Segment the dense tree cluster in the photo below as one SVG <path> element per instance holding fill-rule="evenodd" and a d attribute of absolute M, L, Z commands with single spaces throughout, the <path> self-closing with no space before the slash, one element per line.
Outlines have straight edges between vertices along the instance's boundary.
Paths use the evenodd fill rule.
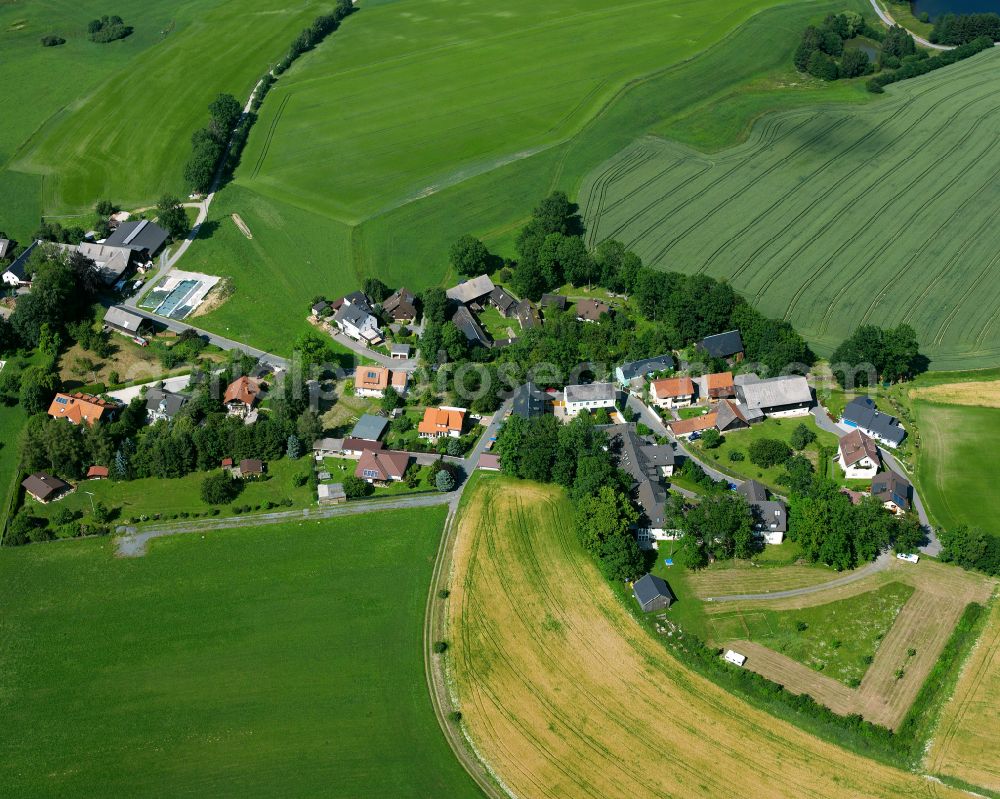
<path fill-rule="evenodd" d="M 39 246 L 33 253 L 27 268 L 33 275 L 33 290 L 21 297 L 10 320 L 13 331 L 25 346 L 34 347 L 39 345 L 43 328 L 60 337 L 65 335 L 69 324 L 92 316 L 92 304 L 100 287 L 100 280 L 93 261 L 77 252 L 67 254 L 54 248 Z"/>
<path fill-rule="evenodd" d="M 184 174 L 185 180 L 194 191 L 204 192 L 210 189 L 216 172 L 226 151 L 230 135 L 241 115 L 242 110 L 238 101 L 230 94 L 220 94 L 209 106 L 210 120 L 207 126 L 196 131 L 192 137 L 192 154 L 185 167 Z"/>
<path fill-rule="evenodd" d="M 462 236 L 451 246 L 449 254 L 451 264 L 458 274 L 469 277 L 490 273 L 496 266 L 500 259 L 490 253 L 483 242 L 471 235 L 466 234 Z"/>
<path fill-rule="evenodd" d="M 884 69 L 867 80 L 867 90 L 876 93 L 881 93 L 886 85 L 922 75 L 973 56 L 994 46 L 993 41 L 990 37 L 981 37 L 970 42 L 940 53 L 932 57 L 927 57 L 926 51 L 919 51 L 914 55 L 904 58 L 899 69 Z M 883 62 L 885 66 L 885 56 Z"/>
<path fill-rule="evenodd" d="M 105 15 L 98 19 L 91 20 L 88 24 L 88 32 L 90 40 L 97 43 L 106 43 L 128 37 L 134 30 L 132 26 L 126 25 L 121 17 L 116 15 Z"/>
<path fill-rule="evenodd" d="M 955 563 L 967 569 L 975 569 L 991 575 L 1000 575 L 1000 536 L 988 534 L 981 529 L 964 525 L 949 529 L 938 529 L 938 536 L 943 548 L 940 556 L 943 561 Z"/>
<path fill-rule="evenodd" d="M 883 328 L 873 325 L 861 325 L 831 354 L 830 361 L 834 376 L 842 387 L 868 386 L 870 381 L 869 366 L 874 367 L 876 378 L 880 381 L 894 382 L 911 378 L 926 367 L 926 358 L 920 355 L 915 331 L 905 323 L 893 328 Z"/>
<path fill-rule="evenodd" d="M 693 569 L 702 568 L 712 560 L 735 558 L 747 559 L 751 557 L 757 547 L 752 526 L 752 518 L 748 504 L 742 495 L 730 492 L 708 496 L 688 509 L 685 513 L 676 515 L 683 532 L 675 556 L 680 564 Z"/>
<path fill-rule="evenodd" d="M 824 80 L 855 77 L 869 73 L 873 68 L 865 51 L 859 49 L 845 48 L 844 42 L 860 35 L 868 35 L 872 33 L 859 13 L 846 11 L 839 14 L 829 14 L 820 26 L 809 26 L 803 31 L 802 38 L 793 58 L 796 68 Z"/>
<path fill-rule="evenodd" d="M 173 240 L 180 240 L 187 235 L 189 226 L 185 210 L 177 197 L 170 195 L 163 195 L 157 205 L 157 220 L 159 225 L 167 231 Z"/>
<path fill-rule="evenodd" d="M 929 38 L 931 42 L 949 45 L 960 45 L 969 43 L 984 36 L 992 41 L 1000 40 L 1000 16 L 996 13 L 977 13 L 968 15 L 945 14 L 936 20 Z"/>
<path fill-rule="evenodd" d="M 645 570 L 645 559 L 629 526 L 639 517 L 628 495 L 630 480 L 614 466 L 607 448 L 607 438 L 588 415 L 583 414 L 564 425 L 549 415 L 527 421 L 518 416 L 511 416 L 501 430 L 494 449 L 500 456 L 503 471 L 512 476 L 544 482 L 555 482 L 567 488 L 576 508 L 576 530 L 582 544 L 598 561 L 603 573 L 609 580 L 629 580 L 640 576 Z"/>

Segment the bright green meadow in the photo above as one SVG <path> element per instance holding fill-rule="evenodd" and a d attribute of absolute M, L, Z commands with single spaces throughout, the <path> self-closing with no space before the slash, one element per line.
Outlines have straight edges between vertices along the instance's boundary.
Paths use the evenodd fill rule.
<path fill-rule="evenodd" d="M 3 794 L 11 796 L 316 796 L 473 797 L 479 795 L 446 744 L 431 708 L 424 677 L 422 622 L 431 570 L 445 515 L 442 508 L 334 519 L 155 540 L 145 558 L 115 559 L 108 538 L 0 549 L 0 715 L 4 719 L 0 748 Z"/>
<path fill-rule="evenodd" d="M 858 324 L 912 324 L 935 370 L 995 363 L 1000 347 L 1000 284 L 994 279 L 999 259 L 1000 154 L 993 142 L 1000 108 L 995 101 L 1000 53 L 990 52 L 927 76 L 892 86 L 889 100 L 862 107 L 821 106 L 764 117 L 747 143 L 710 157 L 678 143 L 646 136 L 591 173 L 580 192 L 591 243 L 616 237 L 637 251 L 648 265 L 727 278 L 765 312 L 791 321 L 820 352 L 828 352 Z"/>

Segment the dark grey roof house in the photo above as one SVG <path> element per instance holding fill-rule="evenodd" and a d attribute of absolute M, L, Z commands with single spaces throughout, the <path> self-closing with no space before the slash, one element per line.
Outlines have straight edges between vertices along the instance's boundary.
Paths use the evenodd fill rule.
<path fill-rule="evenodd" d="M 737 492 L 744 496 L 748 502 L 756 502 L 768 500 L 768 492 L 765 486 L 756 480 L 747 480 L 738 486 Z"/>
<path fill-rule="evenodd" d="M 322 315 L 330 309 L 330 304 L 325 301 L 321 301 L 311 306 L 311 311 L 313 315 L 318 317 Z"/>
<path fill-rule="evenodd" d="M 10 256 L 12 250 L 13 244 L 10 239 L 4 238 L 0 238 L 0 258 L 6 258 Z"/>
<path fill-rule="evenodd" d="M 142 254 L 147 258 L 152 256 L 161 248 L 168 238 L 168 232 L 149 220 L 125 221 L 103 242 L 105 246 L 118 247 L 123 247 Z"/>
<path fill-rule="evenodd" d="M 676 366 L 673 358 L 669 353 L 622 364 L 616 368 L 615 375 L 620 385 L 625 386 L 636 378 L 645 377 L 657 372 L 672 370 Z"/>
<path fill-rule="evenodd" d="M 541 320 L 537 309 L 529 300 L 525 299 L 518 302 L 514 309 L 514 315 L 518 321 L 522 330 L 526 330 L 537 326 Z"/>
<path fill-rule="evenodd" d="M 382 309 L 396 322 L 409 322 L 414 320 L 417 314 L 415 294 L 402 286 L 382 302 Z"/>
<path fill-rule="evenodd" d="M 893 448 L 898 447 L 907 434 L 896 417 L 879 412 L 874 401 L 869 396 L 859 396 L 847 404 L 841 419 L 844 424 L 861 430 L 884 445 Z"/>
<path fill-rule="evenodd" d="M 145 396 L 147 415 L 150 421 L 171 420 L 181 410 L 188 400 L 186 396 L 154 387 L 148 389 Z"/>
<path fill-rule="evenodd" d="M 499 286 L 495 286 L 490 293 L 487 298 L 488 303 L 494 307 L 505 317 L 509 317 L 513 315 L 519 301 L 505 289 Z"/>
<path fill-rule="evenodd" d="M 512 395 L 512 413 L 525 419 L 531 419 L 543 415 L 551 409 L 551 401 L 547 393 L 539 389 L 533 383 L 527 382 L 516 389 Z"/>
<path fill-rule="evenodd" d="M 144 317 L 121 306 L 111 306 L 107 310 L 103 321 L 104 325 L 117 331 L 130 336 L 135 336 L 139 334 L 140 330 L 147 321 Z"/>
<path fill-rule="evenodd" d="M 349 306 L 362 309 L 369 313 L 373 313 L 373 305 L 370 298 L 362 291 L 358 290 L 345 295 L 342 299 L 343 306 Z"/>
<path fill-rule="evenodd" d="M 651 574 L 647 574 L 633 584 L 633 594 L 644 613 L 668 608 L 676 599 L 666 581 L 659 577 Z"/>
<path fill-rule="evenodd" d="M 672 474 L 675 463 L 675 452 L 672 446 L 648 444 L 636 434 L 632 425 L 614 425 L 607 429 L 610 450 L 616 457 L 617 465 L 633 479 L 633 489 L 636 501 L 642 512 L 637 527 L 641 529 L 663 529 L 667 492 L 660 480 L 661 476 Z"/>
<path fill-rule="evenodd" d="M 30 284 L 30 280 L 27 273 L 27 265 L 34 250 L 39 242 L 34 240 L 2 273 L 2 282 L 13 287 L 21 286 Z"/>
<path fill-rule="evenodd" d="M 376 441 L 382 438 L 389 421 L 386 418 L 367 413 L 362 415 L 350 433 L 350 437 L 353 438 L 371 441 Z"/>
<path fill-rule="evenodd" d="M 714 358 L 734 358 L 739 359 L 743 356 L 744 346 L 738 329 L 726 332 L 706 337 L 696 344 L 696 348 Z"/>
<path fill-rule="evenodd" d="M 55 477 L 42 472 L 38 472 L 31 475 L 22 481 L 22 485 L 27 493 L 40 502 L 46 503 L 57 498 L 72 488 L 69 484 Z"/>
<path fill-rule="evenodd" d="M 748 480 L 738 486 L 737 491 L 746 498 L 753 518 L 753 524 L 754 530 L 762 535 L 767 543 L 781 543 L 784 534 L 787 530 L 787 510 L 782 502 L 775 500 L 770 500 L 768 491 L 764 485 L 755 480 Z"/>
<path fill-rule="evenodd" d="M 475 318 L 466 306 L 462 305 L 457 308 L 451 320 L 463 333 L 471 344 L 478 344 L 489 349 L 491 343 L 489 338 L 484 331 Z"/>

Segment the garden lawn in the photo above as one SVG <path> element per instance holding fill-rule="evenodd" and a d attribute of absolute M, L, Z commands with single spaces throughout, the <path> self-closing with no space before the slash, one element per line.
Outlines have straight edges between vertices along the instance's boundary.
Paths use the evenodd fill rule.
<path fill-rule="evenodd" d="M 1000 409 L 969 406 L 947 405 L 916 400 L 913 405 L 921 435 L 918 478 L 921 495 L 934 521 L 947 528 L 963 524 L 979 527 L 995 535 L 1000 535 L 1000 493 L 995 488 L 996 454 L 1000 449 Z"/>
<path fill-rule="evenodd" d="M 711 639 L 715 641 L 750 640 L 764 645 L 852 687 L 859 684 L 869 666 L 866 657 L 874 655 L 881 641 L 888 632 L 900 610 L 915 589 L 911 585 L 893 582 L 869 592 L 823 605 L 784 611 L 775 611 L 759 607 L 751 609 L 715 613 L 710 616 Z"/>
<path fill-rule="evenodd" d="M 778 483 L 778 478 L 784 471 L 784 465 L 762 468 L 752 463 L 749 458 L 748 449 L 753 441 L 761 439 L 777 439 L 789 444 L 792 433 L 801 423 L 817 435 L 817 439 L 802 452 L 817 467 L 819 460 L 818 446 L 837 447 L 837 437 L 819 428 L 811 415 L 801 417 L 781 418 L 770 418 L 748 428 L 724 434 L 722 445 L 713 450 L 704 449 L 701 439 L 689 444 L 702 460 L 721 471 L 745 479 L 756 479 L 780 494 L 787 490 Z M 729 452 L 740 451 L 746 456 L 743 461 L 734 462 L 729 460 Z"/>
<path fill-rule="evenodd" d="M 5 793 L 12 796 L 314 796 L 475 797 L 480 795 L 453 756 L 440 731 L 427 694 L 422 649 L 423 618 L 432 566 L 446 514 L 442 507 L 159 539 L 144 558 L 118 560 L 108 539 L 73 541 L 0 550 L 0 671 L 4 676 L 0 705 L 4 721 L 0 758 Z"/>
<path fill-rule="evenodd" d="M 206 516 L 215 508 L 219 510 L 219 516 L 233 515 L 232 506 L 247 506 L 259 510 L 268 502 L 278 505 L 285 499 L 292 499 L 292 507 L 304 507 L 317 501 L 308 484 L 297 487 L 292 484 L 294 475 L 311 473 L 312 461 L 308 456 L 297 460 L 281 459 L 267 462 L 267 479 L 243 481 L 243 491 L 232 503 L 221 506 L 211 506 L 201 499 L 201 484 L 207 476 L 217 472 L 194 472 L 180 478 L 146 478 L 127 481 L 101 480 L 79 481 L 75 492 L 54 503 L 42 505 L 27 497 L 26 505 L 34 514 L 51 518 L 63 508 L 67 508 L 89 514 L 91 510 L 91 499 L 119 512 L 116 522 L 136 520 L 141 516 L 162 520 L 176 518 L 183 513 Z"/>

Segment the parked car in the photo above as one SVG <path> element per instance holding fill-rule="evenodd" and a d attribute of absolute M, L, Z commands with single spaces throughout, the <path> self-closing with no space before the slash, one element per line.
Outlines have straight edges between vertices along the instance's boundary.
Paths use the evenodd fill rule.
<path fill-rule="evenodd" d="M 919 556 L 915 554 L 897 553 L 896 557 L 900 560 L 915 564 L 919 562 Z"/>

